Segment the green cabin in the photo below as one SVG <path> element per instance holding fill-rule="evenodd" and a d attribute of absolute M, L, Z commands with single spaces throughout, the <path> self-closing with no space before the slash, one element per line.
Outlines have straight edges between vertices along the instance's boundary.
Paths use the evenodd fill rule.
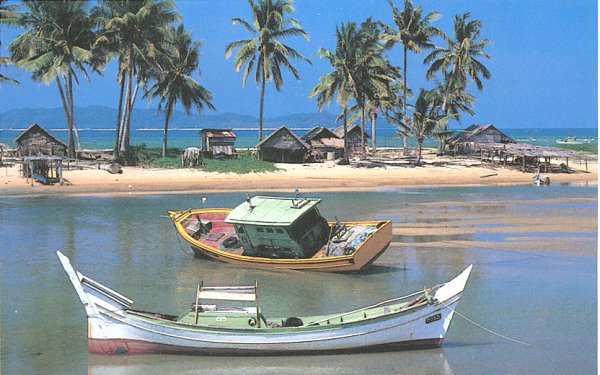
<path fill-rule="evenodd" d="M 273 258 L 307 258 L 312 256 L 323 246 L 327 243 L 329 232 L 329 226 L 327 222 L 320 214 L 316 206 L 322 201 L 315 198 L 292 198 L 257 196 L 248 199 L 232 210 L 226 218 L 224 222 L 233 224 L 240 243 L 244 249 L 244 255 Z"/>

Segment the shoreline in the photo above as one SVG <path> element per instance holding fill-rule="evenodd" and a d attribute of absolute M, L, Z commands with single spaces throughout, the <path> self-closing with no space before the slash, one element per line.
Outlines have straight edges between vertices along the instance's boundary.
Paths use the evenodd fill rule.
<path fill-rule="evenodd" d="M 530 185 L 533 174 L 489 164 L 466 163 L 461 165 L 454 164 L 432 165 L 438 159 L 428 159 L 425 166 L 391 166 L 367 168 L 353 165 L 336 165 L 332 162 L 307 164 L 276 164 L 280 170 L 273 172 L 241 174 L 208 172 L 195 169 L 183 169 L 122 167 L 123 174 L 111 174 L 104 170 L 94 169 L 90 166 L 63 170 L 64 178 L 69 182 L 62 186 L 58 184 L 47 186 L 36 183 L 32 187 L 19 173 L 19 164 L 0 168 L 0 194 L 4 197 L 29 197 L 55 195 L 67 196 L 181 194 L 227 192 L 292 192 L 296 189 L 309 192 L 358 191 L 384 191 L 389 189 L 434 187 L 483 186 L 499 186 Z M 588 173 L 572 164 L 573 173 L 548 173 L 552 185 L 566 184 L 588 186 L 598 186 L 597 161 L 588 164 Z M 531 186 L 538 189 L 545 187 Z"/>

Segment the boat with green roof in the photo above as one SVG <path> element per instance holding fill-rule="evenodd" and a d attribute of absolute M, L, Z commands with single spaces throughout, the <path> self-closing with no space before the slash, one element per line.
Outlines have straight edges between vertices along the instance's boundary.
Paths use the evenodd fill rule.
<path fill-rule="evenodd" d="M 295 197 L 247 196 L 246 200 L 233 209 L 223 208 L 191 209 L 180 211 L 168 211 L 179 234 L 191 247 L 196 257 L 207 258 L 245 266 L 339 272 L 358 271 L 368 266 L 389 246 L 392 236 L 392 225 L 390 220 L 380 220 L 353 222 L 328 221 L 321 216 L 317 207 L 321 199 L 300 197 L 298 193 Z"/>

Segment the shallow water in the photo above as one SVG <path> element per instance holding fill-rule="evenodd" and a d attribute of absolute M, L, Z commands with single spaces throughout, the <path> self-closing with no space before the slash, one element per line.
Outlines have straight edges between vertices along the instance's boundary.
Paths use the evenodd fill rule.
<path fill-rule="evenodd" d="M 323 198 L 320 211 L 331 220 L 335 215 L 343 220 L 390 218 L 402 233 L 394 235 L 393 244 L 365 273 L 348 275 L 291 271 L 255 270 L 195 259 L 178 238 L 169 219 L 163 218 L 167 210 L 201 206 L 202 194 L 105 197 L 0 198 L 1 287 L 1 352 L 2 374 L 169 374 L 209 373 L 213 374 L 398 373 L 412 374 L 595 373 L 597 366 L 597 187 L 552 186 L 548 188 L 516 187 L 399 189 L 378 192 L 309 194 Z M 258 279 L 262 306 L 265 315 L 278 316 L 331 313 L 348 310 L 450 279 L 470 263 L 475 269 L 457 311 L 493 331 L 533 344 L 529 347 L 495 336 L 456 315 L 442 349 L 364 354 L 284 357 L 217 357 L 158 355 L 103 356 L 87 354 L 85 313 L 56 256 L 57 249 L 69 256 L 76 269 L 135 300 L 137 308 L 177 314 L 189 307 L 200 279 L 209 284 L 248 284 Z M 232 207 L 246 197 L 244 193 L 208 194 L 206 206 Z M 543 222 L 525 231 L 514 229 L 533 219 Z M 501 218 L 514 218 L 515 225 L 494 223 Z M 544 245 L 535 248 L 536 238 Z M 558 228 L 548 232 L 544 225 Z"/>

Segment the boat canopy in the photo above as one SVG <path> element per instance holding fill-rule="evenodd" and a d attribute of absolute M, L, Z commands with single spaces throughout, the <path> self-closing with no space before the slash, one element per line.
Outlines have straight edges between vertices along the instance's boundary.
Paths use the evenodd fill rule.
<path fill-rule="evenodd" d="M 225 223 L 238 224 L 265 225 L 266 226 L 289 226 L 309 211 L 316 207 L 317 204 L 321 202 L 321 199 L 313 198 L 289 198 L 277 197 L 255 196 L 248 199 L 233 209 L 225 219 Z"/>

